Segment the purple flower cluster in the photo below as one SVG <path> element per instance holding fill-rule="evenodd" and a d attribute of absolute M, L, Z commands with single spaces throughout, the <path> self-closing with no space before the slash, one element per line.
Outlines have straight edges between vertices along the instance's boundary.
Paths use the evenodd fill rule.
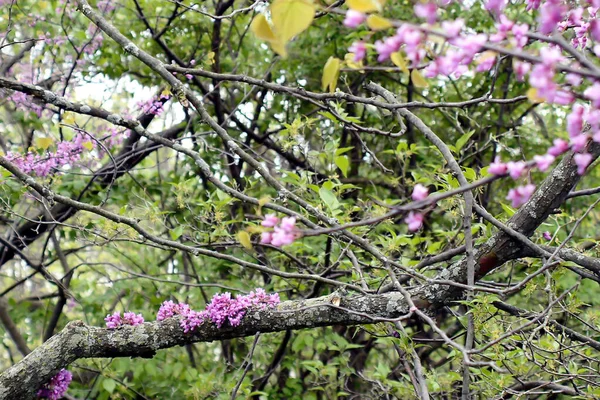
<path fill-rule="evenodd" d="M 277 247 L 292 244 L 299 235 L 299 233 L 295 226 L 296 222 L 296 217 L 285 217 L 280 220 L 273 214 L 267 214 L 261 224 L 263 227 L 273 228 L 273 231 L 262 232 L 260 243 L 265 244 L 271 244 Z"/>
<path fill-rule="evenodd" d="M 136 314 L 132 312 L 125 312 L 121 318 L 120 312 L 116 312 L 111 315 L 109 314 L 105 319 L 106 325 L 108 329 L 115 329 L 123 325 L 129 325 L 133 326 L 140 325 L 144 323 L 144 317 L 140 314 Z"/>
<path fill-rule="evenodd" d="M 45 384 L 37 393 L 37 397 L 46 399 L 55 400 L 61 399 L 67 391 L 70 383 L 72 379 L 72 373 L 65 369 L 62 369 L 59 373 L 52 378 L 49 383 Z"/>
<path fill-rule="evenodd" d="M 32 173 L 43 178 L 51 173 L 51 172 L 69 164 L 72 164 L 80 160 L 81 153 L 87 148 L 93 147 L 94 143 L 87 139 L 82 135 L 78 135 L 71 141 L 63 141 L 57 144 L 55 152 L 48 152 L 42 155 L 30 152 L 25 155 L 20 155 L 15 153 L 9 152 L 6 157 L 10 161 L 16 164 L 19 169 L 28 174 Z"/>
<path fill-rule="evenodd" d="M 163 93 L 158 97 L 153 97 L 146 101 L 138 103 L 138 105 L 141 109 L 142 112 L 146 114 L 150 114 L 158 116 L 164 111 L 164 104 L 163 99 L 169 99 L 170 97 L 169 95 Z"/>
<path fill-rule="evenodd" d="M 192 310 L 188 304 L 182 303 L 176 304 L 172 301 L 165 301 L 161 306 L 157 315 L 157 320 L 163 320 L 178 315 L 182 316 L 180 324 L 186 334 L 194 330 L 208 319 L 220 329 L 227 321 L 232 326 L 238 326 L 248 310 L 253 307 L 263 310 L 269 307 L 274 307 L 281 302 L 278 294 L 266 294 L 264 290 L 259 288 L 246 295 L 236 296 L 234 299 L 229 292 L 214 295 L 211 301 L 207 306 L 205 310 L 200 312 Z"/>

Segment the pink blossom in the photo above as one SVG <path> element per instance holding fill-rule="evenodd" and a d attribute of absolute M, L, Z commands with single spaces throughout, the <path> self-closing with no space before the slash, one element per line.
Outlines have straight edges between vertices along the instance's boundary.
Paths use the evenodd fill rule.
<path fill-rule="evenodd" d="M 488 55 L 484 53 L 485 57 L 479 58 L 477 61 L 478 64 L 476 68 L 476 72 L 482 72 L 489 71 L 494 65 L 496 61 L 496 57 L 494 56 L 488 56 Z"/>
<path fill-rule="evenodd" d="M 593 159 L 592 155 L 588 153 L 579 153 L 581 154 L 576 154 L 574 155 L 574 159 L 575 163 L 578 167 L 577 172 L 580 176 L 584 174 L 587 167 L 589 166 Z"/>
<path fill-rule="evenodd" d="M 284 231 L 288 232 L 292 232 L 295 230 L 296 218 L 294 217 L 283 217 L 281 221 L 280 226 Z"/>
<path fill-rule="evenodd" d="M 595 19 L 590 23 L 589 28 L 591 35 L 595 41 L 600 41 L 600 20 L 596 19 Z"/>
<path fill-rule="evenodd" d="M 230 293 L 215 294 L 204 311 L 197 311 L 191 310 L 188 304 L 182 303 L 176 305 L 172 302 L 165 302 L 161 308 L 162 311 L 163 306 L 171 311 L 169 317 L 177 315 L 176 309 L 182 309 L 187 311 L 184 313 L 179 313 L 182 317 L 180 324 L 185 333 L 191 332 L 201 325 L 206 321 L 210 321 L 220 328 L 227 322 L 232 326 L 238 326 L 249 309 L 253 308 L 259 310 L 263 310 L 277 306 L 280 302 L 279 294 L 266 294 L 263 289 L 258 288 L 246 295 L 232 297 Z"/>
<path fill-rule="evenodd" d="M 544 154 L 546 155 L 538 155 L 534 156 L 534 160 L 536 163 L 537 168 L 541 171 L 544 172 L 548 169 L 555 160 L 555 157 L 549 154 Z"/>
<path fill-rule="evenodd" d="M 545 34 L 549 34 L 553 32 L 557 26 L 564 18 L 565 14 L 567 10 L 560 0 L 546 0 L 542 6 L 541 5 L 540 11 L 538 16 L 539 28 L 540 33 Z"/>
<path fill-rule="evenodd" d="M 538 9 L 540 5 L 541 1 L 542 0 L 526 0 L 527 6 L 527 11 L 534 10 Z"/>
<path fill-rule="evenodd" d="M 505 0 L 487 0 L 485 4 L 485 9 L 493 13 L 498 14 L 506 7 L 507 1 Z"/>
<path fill-rule="evenodd" d="M 524 204 L 530 199 L 531 195 L 535 192 L 536 186 L 532 184 L 527 185 L 518 187 L 510 190 L 506 198 L 512 202 L 512 207 L 517 208 Z"/>
<path fill-rule="evenodd" d="M 419 3 L 414 6 L 414 11 L 416 16 L 424 19 L 430 24 L 435 24 L 437 17 L 437 5 L 433 2 L 428 2 L 426 3 Z"/>
<path fill-rule="evenodd" d="M 568 142 L 562 139 L 555 139 L 553 142 L 553 146 L 548 149 L 547 153 L 552 156 L 558 156 L 564 153 L 569 150 L 570 146 Z"/>
<path fill-rule="evenodd" d="M 528 40 L 527 34 L 529 30 L 529 26 L 526 24 L 516 24 L 512 27 L 512 31 L 514 40 L 512 41 L 514 46 L 519 49 L 521 49 L 527 44 Z"/>
<path fill-rule="evenodd" d="M 515 162 L 511 161 L 507 163 L 507 169 L 510 176 L 515 180 L 521 177 L 524 172 L 526 168 L 526 163 L 522 161 L 519 161 Z"/>
<path fill-rule="evenodd" d="M 279 223 L 279 218 L 274 214 L 267 214 L 264 219 L 261 223 L 262 226 L 267 227 L 273 227 Z"/>
<path fill-rule="evenodd" d="M 262 232 L 261 234 L 261 238 L 260 243 L 263 244 L 270 244 L 272 241 L 272 232 Z"/>
<path fill-rule="evenodd" d="M 115 329 L 122 325 L 122 322 L 121 317 L 119 312 L 115 312 L 114 314 L 108 314 L 106 318 L 104 319 L 106 323 L 106 327 L 109 329 Z"/>
<path fill-rule="evenodd" d="M 414 232 L 420 229 L 423 223 L 424 219 L 424 218 L 423 214 L 411 211 L 405 219 L 406 224 L 407 223 L 409 231 Z"/>
<path fill-rule="evenodd" d="M 490 37 L 490 41 L 495 42 L 499 42 L 505 39 L 507 33 L 514 27 L 514 22 L 510 20 L 503 14 L 499 16 L 499 21 L 495 25 L 496 29 L 496 33 Z"/>
<path fill-rule="evenodd" d="M 44 398 L 50 400 L 58 400 L 63 398 L 68 389 L 68 387 L 72 380 L 72 376 L 71 372 L 65 369 L 61 369 L 50 381 L 42 386 L 42 388 L 38 390 L 37 395 L 38 398 Z"/>
<path fill-rule="evenodd" d="M 360 12 L 353 10 L 347 10 L 345 18 L 343 22 L 344 26 L 348 27 L 349 28 L 356 28 L 366 20 L 366 15 Z"/>
<path fill-rule="evenodd" d="M 188 80 L 192 80 L 193 79 L 193 75 L 189 74 L 186 74 L 185 76 Z"/>
<path fill-rule="evenodd" d="M 554 104 L 563 105 L 568 105 L 574 102 L 575 98 L 575 96 L 570 92 L 563 90 L 557 90 L 553 99 Z"/>
<path fill-rule="evenodd" d="M 580 85 L 582 81 L 582 77 L 578 74 L 572 73 L 568 73 L 565 77 L 566 81 L 572 86 L 578 86 Z"/>
<path fill-rule="evenodd" d="M 428 197 L 429 193 L 428 188 L 423 185 L 419 183 L 415 185 L 415 186 L 412 193 L 412 197 L 413 201 L 418 201 L 426 199 Z"/>
<path fill-rule="evenodd" d="M 583 93 L 584 97 L 592 101 L 593 106 L 597 108 L 600 108 L 600 83 L 596 82 L 590 87 L 586 89 Z"/>
<path fill-rule="evenodd" d="M 545 231 L 544 233 L 543 231 L 543 237 L 544 239 L 549 241 L 552 240 L 552 236 L 550 232 L 549 231 Z"/>
<path fill-rule="evenodd" d="M 367 49 L 366 46 L 365 42 L 361 41 L 356 41 L 350 46 L 348 50 L 349 52 L 354 54 L 354 59 L 352 59 L 356 62 L 360 62 L 363 59 L 365 58 Z"/>
<path fill-rule="evenodd" d="M 441 24 L 442 30 L 449 38 L 453 38 L 457 37 L 460 33 L 464 26 L 464 20 L 460 18 L 453 21 L 443 21 Z"/>
<path fill-rule="evenodd" d="M 125 312 L 123 315 L 123 322 L 124 324 L 128 324 L 134 326 L 140 325 L 144 323 L 144 319 L 142 315 L 140 314 L 136 314 L 132 312 Z"/>
<path fill-rule="evenodd" d="M 588 136 L 584 134 L 580 134 L 580 135 L 575 136 L 570 139 L 570 144 L 574 152 L 579 152 L 583 150 L 587 144 L 589 137 Z"/>
<path fill-rule="evenodd" d="M 291 232 L 289 232 L 279 227 L 275 227 L 274 231 L 272 234 L 272 238 L 271 243 L 273 246 L 280 247 L 286 245 L 292 244 L 295 239 L 295 235 Z"/>
<path fill-rule="evenodd" d="M 465 37 L 459 37 L 450 41 L 455 45 L 461 49 L 464 53 L 464 58 L 463 62 L 467 64 L 471 62 L 474 55 L 482 49 L 483 45 L 487 43 L 488 37 L 484 34 L 478 34 L 474 35 L 469 35 Z"/>
<path fill-rule="evenodd" d="M 525 75 L 529 72 L 531 68 L 531 64 L 527 63 L 528 62 L 515 61 L 514 64 L 514 70 L 518 81 L 523 82 L 524 80 Z"/>
<path fill-rule="evenodd" d="M 505 163 L 501 162 L 500 157 L 496 155 L 494 162 L 492 162 L 488 168 L 488 172 L 493 175 L 500 176 L 500 175 L 504 175 L 508 172 L 507 166 Z"/>
<path fill-rule="evenodd" d="M 558 63 L 564 60 L 564 59 L 559 48 L 546 46 L 540 49 L 540 55 L 543 64 L 553 67 Z"/>
<path fill-rule="evenodd" d="M 580 104 L 573 105 L 571 113 L 567 117 L 567 131 L 570 137 L 574 137 L 580 134 L 583 128 L 583 117 L 586 111 L 585 107 Z"/>

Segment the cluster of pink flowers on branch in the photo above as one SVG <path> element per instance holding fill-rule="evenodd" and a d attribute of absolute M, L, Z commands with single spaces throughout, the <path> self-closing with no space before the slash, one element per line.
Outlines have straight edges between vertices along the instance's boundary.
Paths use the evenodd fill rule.
<path fill-rule="evenodd" d="M 206 321 L 210 321 L 220 328 L 227 322 L 232 326 L 238 326 L 248 310 L 252 308 L 263 310 L 270 307 L 274 307 L 280 303 L 280 299 L 278 294 L 266 294 L 263 289 L 258 288 L 246 295 L 241 295 L 233 298 L 229 292 L 214 295 L 211 301 L 203 311 L 193 311 L 188 304 L 182 303 L 176 304 L 172 301 L 165 301 L 161 306 L 157 314 L 157 319 L 159 321 L 179 315 L 181 316 L 180 326 L 183 328 L 185 333 L 191 332 Z"/>
<path fill-rule="evenodd" d="M 512 4 L 505 0 L 485 0 L 485 6 L 494 20 L 494 28 L 489 32 L 477 32 L 469 28 L 463 19 L 442 21 L 434 26 L 441 14 L 440 9 L 448 6 L 452 0 L 428 0 L 414 5 L 414 15 L 428 23 L 421 25 L 388 21 L 381 16 L 367 14 L 380 12 L 382 7 L 366 7 L 367 2 L 358 1 L 348 3 L 351 8 L 346 14 L 344 26 L 355 29 L 365 23 L 374 31 L 390 29 L 393 25 L 397 27 L 395 33 L 369 44 L 364 39 L 351 44 L 349 50 L 355 63 L 367 58 L 369 49 L 374 49 L 379 63 L 389 60 L 406 72 L 410 68 L 423 71 L 424 76 L 428 78 L 451 76 L 457 79 L 471 69 L 475 72 L 490 71 L 503 52 L 512 56 L 515 75 L 520 82 L 527 79 L 531 89 L 526 93 L 531 101 L 573 107 L 567 117 L 566 129 L 569 135 L 569 141 L 557 138 L 546 154 L 536 155 L 530 163 L 519 161 L 501 162 L 498 157 L 489 167 L 489 174 L 501 176 L 507 175 L 517 180 L 533 165 L 543 172 L 548 170 L 558 156 L 569 150 L 575 151 L 574 161 L 580 174 L 584 174 L 593 158 L 585 149 L 590 140 L 600 143 L 600 81 L 593 81 L 587 86 L 584 78 L 597 74 L 600 69 L 586 59 L 586 48 L 591 46 L 594 54 L 600 57 L 600 20 L 597 14 L 600 7 L 600 0 L 569 2 L 562 0 L 526 0 L 526 13 L 534 13 L 536 23 L 534 27 L 511 19 L 508 15 L 523 15 L 522 4 Z M 524 204 L 536 188 L 530 183 L 511 190 L 506 198 L 516 207 Z M 411 231 L 419 229 L 423 222 L 422 214 L 411 212 L 406 219 Z M 436 55 L 430 36 L 441 37 L 446 43 Z M 576 99 L 589 100 L 589 106 L 578 103 Z M 562 35 L 571 41 L 565 40 L 549 34 Z M 585 125 L 591 128 L 584 133 Z"/>
<path fill-rule="evenodd" d="M 410 211 L 405 220 L 406 224 L 407 223 L 409 231 L 413 232 L 418 230 L 422 227 L 424 220 L 424 216 L 422 213 Z M 419 183 L 414 186 L 411 197 L 413 201 L 420 201 L 426 199 L 429 195 L 429 190 L 423 185 Z"/>
<path fill-rule="evenodd" d="M 273 228 L 273 231 L 262 232 L 260 243 L 265 244 L 270 244 L 277 247 L 292 244 L 300 235 L 300 233 L 296 227 L 296 217 L 285 217 L 280 220 L 275 214 L 267 214 L 261 224 L 263 226 L 269 228 Z"/>
<path fill-rule="evenodd" d="M 144 323 L 144 317 L 140 314 L 136 314 L 132 312 L 125 312 L 121 318 L 120 312 L 116 312 L 108 315 L 105 319 L 106 325 L 108 329 L 116 329 L 124 325 L 136 326 Z"/>
<path fill-rule="evenodd" d="M 58 374 L 54 376 L 51 380 L 40 389 L 37 394 L 37 397 L 42 399 L 57 400 L 61 399 L 67 391 L 69 385 L 72 380 L 72 376 L 71 372 L 63 368 Z"/>
<path fill-rule="evenodd" d="M 83 135 L 79 134 L 71 141 L 63 141 L 57 144 L 54 152 L 47 151 L 43 154 L 39 154 L 32 152 L 22 155 L 10 152 L 5 156 L 8 160 L 14 163 L 24 172 L 30 174 L 34 174 L 41 177 L 44 177 L 66 165 L 73 164 L 80 160 L 82 152 L 86 149 L 90 150 L 96 145 Z"/>

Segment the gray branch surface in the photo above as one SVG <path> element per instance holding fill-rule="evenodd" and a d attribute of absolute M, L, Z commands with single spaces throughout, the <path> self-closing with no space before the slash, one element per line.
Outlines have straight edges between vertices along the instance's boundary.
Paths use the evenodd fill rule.
<path fill-rule="evenodd" d="M 85 325 L 82 321 L 71 322 L 61 331 L 36 349 L 14 366 L 8 369 L 0 375 L 0 399 L 13 399 L 26 400 L 34 398 L 39 388 L 59 371 L 78 359 L 88 358 L 137 357 L 152 358 L 157 350 L 199 342 L 208 342 L 255 335 L 257 332 L 266 333 L 333 325 L 367 324 L 382 319 L 394 319 L 406 314 L 408 310 L 402 294 L 395 292 L 383 294 L 348 297 L 337 293 L 328 296 L 302 301 L 292 301 L 282 302 L 277 308 L 262 310 L 249 310 L 239 326 L 233 327 L 227 325 L 219 329 L 211 322 L 206 322 L 193 333 L 185 334 L 179 324 L 179 317 L 157 322 L 148 322 L 136 327 L 126 326 L 113 330 Z"/>

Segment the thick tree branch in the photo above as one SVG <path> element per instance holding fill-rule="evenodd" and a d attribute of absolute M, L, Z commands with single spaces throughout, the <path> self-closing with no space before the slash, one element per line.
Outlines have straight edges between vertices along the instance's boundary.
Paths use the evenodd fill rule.
<path fill-rule="evenodd" d="M 151 357 L 159 350 L 199 342 L 207 342 L 255 335 L 257 332 L 266 333 L 334 325 L 349 325 L 371 323 L 380 320 L 398 319 L 409 311 L 403 295 L 397 292 L 380 295 L 372 295 L 347 297 L 340 293 L 309 300 L 283 302 L 275 309 L 249 311 L 238 327 L 225 326 L 219 329 L 211 322 L 206 322 L 192 334 L 184 333 L 176 317 L 159 322 L 146 323 L 136 327 L 125 326 L 115 330 L 88 326 L 79 321 L 71 322 L 59 333 L 37 348 L 17 364 L 0 374 L 0 398 L 26 400 L 34 398 L 38 389 L 61 369 L 78 359 L 86 358 L 125 357 Z M 334 299 L 340 299 L 339 307 L 333 304 Z"/>

